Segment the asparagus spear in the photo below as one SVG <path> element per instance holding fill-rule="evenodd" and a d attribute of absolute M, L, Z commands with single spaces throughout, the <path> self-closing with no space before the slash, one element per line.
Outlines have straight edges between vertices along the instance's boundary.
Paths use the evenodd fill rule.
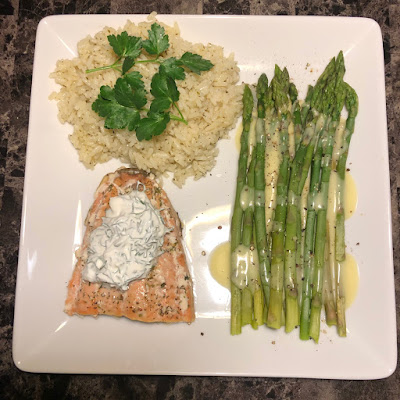
<path fill-rule="evenodd" d="M 265 127 L 265 117 L 269 119 L 272 112 L 273 103 L 272 100 L 272 93 L 268 89 L 268 79 L 266 75 L 262 74 L 258 81 L 256 93 L 258 102 L 257 106 L 258 118 L 256 123 L 255 174 L 255 220 L 256 242 L 259 264 L 261 282 L 263 288 L 266 306 L 269 301 L 269 286 L 270 264 L 268 256 L 268 250 L 265 215 L 265 148 L 266 144 Z M 266 108 L 268 108 L 267 112 L 266 116 Z"/>
<path fill-rule="evenodd" d="M 344 200 L 344 184 L 346 165 L 350 142 L 354 129 L 355 121 L 358 111 L 358 96 L 354 89 L 345 82 L 346 98 L 345 103 L 348 114 L 343 140 L 343 144 L 336 168 L 338 179 L 336 213 L 336 228 L 335 232 L 336 254 L 336 261 L 339 262 L 345 260 L 345 253 Z M 342 278 L 340 271 L 338 271 L 337 276 L 338 281 L 337 288 L 337 312 L 338 332 L 339 336 L 346 336 L 345 303 Z"/>
<path fill-rule="evenodd" d="M 300 107 L 298 103 L 298 92 L 296 87 L 294 83 L 290 81 L 289 88 L 289 93 L 288 93 L 291 104 L 291 120 L 289 126 L 289 151 L 291 159 L 293 161 L 301 136 L 301 122 Z M 296 120 L 294 114 L 292 113 L 296 112 Z"/>
<path fill-rule="evenodd" d="M 249 251 L 252 240 L 253 232 L 254 201 L 254 177 L 255 159 L 252 157 L 247 174 L 247 183 L 243 188 L 241 194 L 241 205 L 244 210 L 242 233 L 242 243 L 243 247 L 242 254 Z M 245 287 L 242 290 L 242 327 L 248 324 L 252 324 L 253 318 L 253 299 L 252 292 L 247 284 L 248 279 L 246 279 Z M 244 272 L 247 276 L 248 269 Z"/>
<path fill-rule="evenodd" d="M 242 238 L 242 242 L 239 250 L 243 271 L 242 282 L 240 286 L 242 289 L 242 327 L 250 323 L 254 329 L 263 324 L 263 313 L 264 299 L 261 287 L 258 260 L 254 255 L 256 251 L 254 245 L 255 234 L 254 213 L 254 191 L 255 169 L 256 159 L 252 153 L 251 160 L 247 174 L 247 184 L 243 187 L 241 195 L 241 205 L 244 211 L 243 219 Z"/>
<path fill-rule="evenodd" d="M 236 248 L 233 253 L 234 272 L 231 278 L 233 282 L 241 291 L 241 327 L 250 324 L 256 329 L 263 323 L 263 312 L 264 300 L 260 283 L 259 267 L 257 257 L 254 257 L 254 241 L 255 237 L 254 233 L 255 229 L 254 222 L 254 186 L 256 157 L 252 148 L 251 155 L 249 147 L 247 159 L 250 160 L 249 167 L 246 174 L 245 183 L 241 190 L 239 199 L 241 208 L 243 212 L 242 219 L 241 242 Z"/>
<path fill-rule="evenodd" d="M 333 148 L 334 136 L 344 104 L 345 96 L 345 88 L 343 84 L 343 76 L 345 71 L 343 53 L 340 52 L 335 62 L 336 76 L 328 85 L 335 85 L 335 99 L 333 104 L 326 103 L 325 107 L 333 107 L 332 120 L 329 125 L 329 129 L 324 131 L 322 138 L 323 152 L 323 158 L 321 164 L 321 178 L 319 195 L 320 195 L 316 222 L 315 247 L 314 254 L 315 262 L 310 320 L 310 336 L 314 341 L 318 343 L 320 331 L 320 317 L 322 305 L 322 294 L 324 277 L 323 276 L 323 271 L 325 259 L 326 231 L 327 207 L 332 154 Z M 332 101 L 327 99 L 327 102 Z"/>
<path fill-rule="evenodd" d="M 331 263 L 328 256 L 328 262 L 325 262 L 323 273 L 323 297 L 325 308 L 326 320 L 327 326 L 336 325 L 337 323 L 337 316 L 338 310 L 341 315 L 341 306 L 338 307 L 337 299 L 337 295 L 339 291 L 339 286 L 337 283 L 337 271 L 339 266 L 335 259 L 333 263 Z M 344 97 L 346 92 L 344 83 L 342 82 L 343 89 L 342 94 L 338 101 L 344 102 Z M 338 125 L 340 114 L 337 117 L 337 123 L 334 117 L 332 121 L 333 128 Z M 327 221 L 327 240 L 328 246 L 331 239 L 329 237 L 329 225 Z M 337 59 L 343 58 L 342 53 L 340 53 Z M 336 162 L 332 156 L 332 165 Z M 344 67 L 341 72 L 344 74 Z M 334 169 L 337 167 L 333 165 L 332 168 Z M 344 107 L 342 103 L 340 107 Z"/>
<path fill-rule="evenodd" d="M 326 114 L 319 115 L 318 110 L 321 110 L 323 101 L 329 98 L 331 90 L 326 86 L 332 72 L 333 61 L 331 61 L 322 75 L 314 88 L 310 86 L 308 90 L 308 99 L 313 105 L 315 115 L 313 120 L 308 123 L 305 130 L 301 141 L 298 146 L 294 161 L 292 165 L 289 186 L 289 190 L 286 229 L 285 260 L 285 278 L 286 300 L 286 331 L 289 332 L 297 325 L 299 320 L 298 309 L 298 291 L 296 279 L 296 259 L 297 245 L 301 240 L 301 233 L 299 228 L 301 227 L 300 214 L 300 199 L 309 170 L 318 136 L 324 126 L 326 119 Z M 315 175 L 315 179 L 319 180 L 319 176 Z M 307 118 L 305 114 L 303 118 Z M 301 250 L 297 253 L 301 254 Z"/>
<path fill-rule="evenodd" d="M 298 100 L 295 100 L 292 107 L 292 114 L 294 127 L 295 145 L 296 152 L 298 148 L 302 137 L 302 130 L 301 111 L 301 107 Z"/>
<path fill-rule="evenodd" d="M 311 106 L 311 102 L 312 98 L 313 87 L 310 85 L 309 84 L 306 97 L 302 106 L 300 114 L 301 122 L 304 128 L 306 126 L 308 114 L 310 110 Z"/>
<path fill-rule="evenodd" d="M 295 156 L 291 169 L 288 191 L 286 226 L 285 255 L 285 271 L 284 269 L 286 315 L 285 322 L 285 328 L 286 332 L 291 332 L 297 326 L 299 321 L 298 306 L 297 281 L 296 262 L 296 252 L 298 228 L 297 220 L 298 216 L 298 212 L 299 192 L 298 194 L 299 184 L 300 166 L 301 160 L 304 156 L 305 151 L 305 147 L 300 147 Z"/>
<path fill-rule="evenodd" d="M 270 298 L 268 310 L 267 325 L 272 328 L 279 329 L 282 323 L 283 286 L 284 264 L 285 230 L 287 202 L 287 191 L 289 179 L 289 170 L 290 158 L 288 146 L 288 128 L 290 117 L 290 113 L 288 93 L 289 83 L 287 69 L 281 71 L 279 67 L 275 65 L 275 75 L 271 83 L 276 110 L 280 121 L 280 141 L 282 156 L 282 160 L 279 169 L 277 184 L 277 200 L 271 237 L 272 239 L 271 262 Z"/>
<path fill-rule="evenodd" d="M 336 257 L 337 261 L 343 261 L 345 258 L 345 236 L 344 221 L 345 217 L 344 210 L 344 184 L 347 160 L 351 138 L 354 131 L 355 121 L 358 111 L 358 97 L 354 89 L 346 83 L 344 83 L 346 90 L 346 108 L 348 113 L 341 151 L 338 160 L 336 168 L 339 183 L 336 213 Z"/>
<path fill-rule="evenodd" d="M 300 200 L 299 201 L 297 220 L 297 239 L 296 264 L 298 268 L 297 277 L 298 275 L 299 295 L 299 303 L 301 304 L 301 286 L 303 274 L 303 260 L 304 236 L 302 222 Z M 301 107 L 298 99 L 293 105 L 292 111 L 295 135 L 295 139 L 296 151 L 297 151 L 302 140 L 303 132 L 302 111 L 304 107 Z M 304 188 L 307 177 L 308 177 L 311 160 L 314 149 L 315 144 L 309 150 L 310 155 L 305 157 L 310 160 L 310 162 L 305 164 L 302 168 L 302 173 L 299 186 Z M 308 90 L 307 97 L 310 99 L 313 88 L 310 84 Z M 309 107 L 308 107 L 306 112 L 308 113 Z"/>
<path fill-rule="evenodd" d="M 324 304 L 325 306 L 326 322 L 328 326 L 337 325 L 337 311 L 336 302 L 337 304 L 336 296 L 337 288 L 336 283 L 337 281 L 335 276 L 336 272 L 335 263 L 331 264 L 332 255 L 330 253 L 330 246 L 331 240 L 330 233 L 329 220 L 327 221 L 326 238 L 326 245 L 324 269 L 323 276 L 324 274 L 323 294 Z"/>
<path fill-rule="evenodd" d="M 231 253 L 232 255 L 241 242 L 242 232 L 242 226 L 243 212 L 240 201 L 240 196 L 246 181 L 248 156 L 248 138 L 252 116 L 253 107 L 254 103 L 252 94 L 250 88 L 246 84 L 243 94 L 243 128 L 241 138 L 241 144 L 239 157 L 235 199 L 234 207 L 231 224 Z M 240 288 L 231 280 L 231 334 L 236 335 L 241 333 L 242 322 L 241 318 L 242 314 L 241 309 L 241 305 L 242 301 Z M 232 274 L 237 266 L 233 264 L 237 261 L 232 258 Z"/>
<path fill-rule="evenodd" d="M 249 282 L 248 286 L 252 292 L 253 298 L 253 313 L 252 326 L 254 329 L 258 329 L 258 326 L 263 325 L 266 321 L 266 314 L 265 301 L 261 278 L 260 273 L 260 269 L 258 259 L 258 251 L 254 244 L 256 240 L 256 233 L 255 224 L 253 224 L 253 239 L 252 244 L 250 248 L 253 252 L 253 256 L 249 268 L 251 271 L 249 275 Z"/>

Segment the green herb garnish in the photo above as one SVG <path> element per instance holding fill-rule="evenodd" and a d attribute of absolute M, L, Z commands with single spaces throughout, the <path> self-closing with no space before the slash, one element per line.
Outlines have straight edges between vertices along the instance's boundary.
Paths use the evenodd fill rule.
<path fill-rule="evenodd" d="M 151 25 L 151 30 L 148 31 L 149 36 L 148 40 L 143 41 L 143 48 L 150 54 L 159 56 L 163 52 L 169 48 L 169 40 L 168 35 L 165 35 L 164 28 L 156 23 Z"/>
<path fill-rule="evenodd" d="M 110 65 L 92 69 L 87 70 L 86 73 L 96 72 L 101 70 L 112 69 L 118 70 L 124 74 L 133 66 L 136 58 L 141 54 L 143 42 L 141 38 L 133 36 L 129 36 L 125 30 L 119 35 L 110 35 L 107 37 L 110 44 L 118 58 L 114 63 Z"/>
<path fill-rule="evenodd" d="M 104 86 L 100 87 L 100 93 L 97 99 L 92 105 L 92 109 L 105 119 L 105 127 L 108 129 L 122 129 L 127 128 L 132 131 L 136 129 L 140 120 L 140 110 L 147 102 L 143 81 L 141 80 L 142 76 L 137 72 L 133 71 L 122 78 L 118 78 L 114 87 Z"/>
<path fill-rule="evenodd" d="M 171 57 L 160 61 L 159 56 L 169 48 L 169 39 L 164 30 L 159 24 L 153 23 L 148 33 L 148 40 L 143 40 L 138 37 L 128 35 L 125 31 L 118 35 L 108 35 L 108 41 L 118 58 L 113 64 L 97 68 L 87 70 L 88 73 L 109 69 L 120 71 L 123 77 L 118 78 L 113 89 L 109 86 L 102 86 L 98 97 L 92 105 L 93 110 L 106 120 L 104 126 L 108 129 L 127 129 L 131 131 L 136 131 L 136 135 L 139 141 L 148 140 L 162 133 L 171 119 L 188 124 L 178 107 L 179 93 L 175 80 L 184 80 L 186 75 L 186 69 L 197 74 L 211 69 L 213 65 L 209 60 L 203 59 L 200 55 L 187 52 L 180 58 Z M 141 63 L 159 63 L 159 71 L 152 77 L 151 86 L 151 93 L 154 98 L 151 102 L 150 108 L 144 108 L 147 103 L 146 92 L 141 74 L 136 71 L 128 72 L 134 65 Z M 157 57 L 137 60 L 144 49 L 148 54 Z M 172 108 L 178 112 L 179 116 L 170 113 Z"/>
<path fill-rule="evenodd" d="M 189 53 L 191 52 L 185 52 L 179 61 L 180 63 L 189 69 L 199 75 L 202 71 L 206 71 L 210 69 L 213 65 L 209 60 L 203 59 L 200 55 Z"/>

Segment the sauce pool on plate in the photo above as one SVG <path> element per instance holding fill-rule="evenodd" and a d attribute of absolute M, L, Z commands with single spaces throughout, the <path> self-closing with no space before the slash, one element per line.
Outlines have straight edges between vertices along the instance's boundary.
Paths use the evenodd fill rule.
<path fill-rule="evenodd" d="M 209 263 L 210 272 L 213 278 L 221 285 L 229 289 L 230 287 L 230 242 L 223 242 L 215 248 L 212 252 L 210 256 Z"/>

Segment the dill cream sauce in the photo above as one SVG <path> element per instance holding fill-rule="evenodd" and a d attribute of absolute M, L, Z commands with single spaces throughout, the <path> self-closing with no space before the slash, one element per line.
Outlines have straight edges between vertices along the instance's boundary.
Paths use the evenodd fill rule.
<path fill-rule="evenodd" d="M 86 281 L 105 283 L 123 290 L 127 290 L 129 282 L 146 277 L 154 264 L 154 259 L 160 255 L 165 233 L 169 231 L 163 222 L 160 212 L 153 207 L 144 191 L 133 190 L 129 193 L 110 198 L 110 207 L 107 211 L 101 225 L 91 233 L 88 251 L 88 258 L 82 276 Z"/>

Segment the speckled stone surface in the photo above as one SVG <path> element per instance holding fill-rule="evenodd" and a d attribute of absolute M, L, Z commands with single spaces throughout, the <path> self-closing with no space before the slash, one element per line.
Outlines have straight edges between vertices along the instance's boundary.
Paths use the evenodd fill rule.
<path fill-rule="evenodd" d="M 383 380 L 362 382 L 354 381 L 214 377 L 136 376 L 94 376 L 35 374 L 21 372 L 13 364 L 11 347 L 15 292 L 25 161 L 31 81 L 36 28 L 41 17 L 56 14 L 107 13 L 148 13 L 154 10 L 160 13 L 193 14 L 325 15 L 360 16 L 372 18 L 378 22 L 382 30 L 385 55 L 385 64 L 392 206 L 393 233 L 396 291 L 397 299 L 400 292 L 400 280 L 398 275 L 400 266 L 400 134 L 400 2 L 396 0 L 330 0 L 322 2 L 315 0 L 290 0 L 272 1 L 250 0 L 189 0 L 150 0 L 146 1 L 132 0 L 0 0 L 0 270 L 1 274 L 0 285 L 0 399 L 101 399 L 239 399 L 342 399 L 400 399 L 400 374 L 398 370 L 390 377 Z M 397 302 L 397 316 L 400 321 L 399 306 Z"/>

